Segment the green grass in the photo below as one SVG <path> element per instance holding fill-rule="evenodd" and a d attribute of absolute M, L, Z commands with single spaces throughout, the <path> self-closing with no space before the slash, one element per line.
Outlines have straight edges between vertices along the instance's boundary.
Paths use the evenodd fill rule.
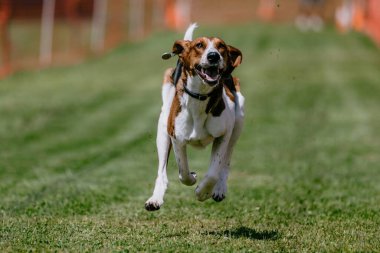
<path fill-rule="evenodd" d="M 173 156 L 169 164 L 169 186 L 164 205 L 157 213 L 144 211 L 144 202 L 151 194 L 156 173 L 155 130 L 161 103 L 160 90 L 163 70 L 176 61 L 162 62 L 160 55 L 171 48 L 173 41 L 183 35 L 170 33 L 157 34 L 144 42 L 123 46 L 105 57 L 77 66 L 19 73 L 0 82 L 0 251 L 92 251 L 226 252 L 247 251 L 337 252 L 380 251 L 380 116 L 380 53 L 367 38 L 358 34 L 338 35 L 331 28 L 319 33 L 301 33 L 290 27 L 251 25 L 235 27 L 201 28 L 196 34 L 218 35 L 244 52 L 243 64 L 235 71 L 241 80 L 246 102 L 246 124 L 233 156 L 228 198 L 221 203 L 196 201 L 193 187 L 185 187 L 179 182 Z M 190 149 L 190 166 L 202 177 L 207 170 L 210 147 L 207 152 Z"/>

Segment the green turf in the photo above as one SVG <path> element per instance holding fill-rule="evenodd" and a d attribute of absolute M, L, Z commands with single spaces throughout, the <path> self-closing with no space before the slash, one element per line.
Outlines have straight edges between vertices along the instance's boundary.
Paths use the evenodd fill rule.
<path fill-rule="evenodd" d="M 301 33 L 290 27 L 250 25 L 236 27 L 201 28 L 196 35 L 218 35 L 243 51 L 243 64 L 235 71 L 242 81 L 242 91 L 246 98 L 246 125 L 234 153 L 229 182 L 229 195 L 222 203 L 195 200 L 194 189 L 180 184 L 173 156 L 169 164 L 169 187 L 164 204 L 158 212 L 144 211 L 144 202 L 151 194 L 156 173 L 155 131 L 161 102 L 160 86 L 164 69 L 174 64 L 174 60 L 163 62 L 159 55 L 171 48 L 173 41 L 183 35 L 171 33 L 160 33 L 143 42 L 121 47 L 105 57 L 77 66 L 19 73 L 0 82 L 0 251 L 92 251 L 225 252 L 248 251 L 337 252 L 380 251 L 380 52 L 367 38 L 358 34 L 339 35 L 329 28 L 321 33 Z M 190 164 L 201 179 L 207 169 L 210 147 L 204 151 L 190 149 Z"/>

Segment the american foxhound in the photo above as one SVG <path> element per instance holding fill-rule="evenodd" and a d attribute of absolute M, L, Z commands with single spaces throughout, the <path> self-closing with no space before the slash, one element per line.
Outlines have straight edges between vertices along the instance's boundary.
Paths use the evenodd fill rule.
<path fill-rule="evenodd" d="M 162 58 L 169 58 L 174 55 L 178 55 L 179 59 L 176 69 L 171 68 L 165 72 L 162 90 L 162 97 L 163 103 L 158 123 L 157 136 L 157 146 L 159 162 L 158 167 L 158 175 L 156 179 L 153 194 L 145 203 L 145 208 L 150 211 L 158 210 L 164 202 L 164 196 L 168 183 L 166 170 L 171 147 L 173 148 L 179 171 L 179 179 L 184 184 L 190 186 L 196 184 L 196 173 L 189 171 L 186 148 L 187 144 L 201 148 L 213 142 L 210 165 L 207 174 L 195 189 L 197 199 L 203 201 L 211 197 L 216 201 L 221 201 L 226 197 L 228 176 L 233 148 L 241 132 L 244 119 L 244 98 L 241 94 L 239 80 L 231 76 L 232 71 L 242 62 L 242 53 L 236 48 L 226 44 L 222 39 L 214 37 L 201 37 L 193 40 L 192 36 L 197 24 L 191 24 L 187 30 L 183 40 L 177 40 L 174 44 L 171 53 L 165 54 Z"/>

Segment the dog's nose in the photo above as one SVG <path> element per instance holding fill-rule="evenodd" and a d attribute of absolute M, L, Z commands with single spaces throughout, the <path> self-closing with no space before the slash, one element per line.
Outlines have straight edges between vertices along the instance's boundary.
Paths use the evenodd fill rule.
<path fill-rule="evenodd" d="M 216 52 L 211 52 L 207 54 L 207 59 L 211 64 L 216 63 L 219 61 L 220 57 L 220 55 Z"/>

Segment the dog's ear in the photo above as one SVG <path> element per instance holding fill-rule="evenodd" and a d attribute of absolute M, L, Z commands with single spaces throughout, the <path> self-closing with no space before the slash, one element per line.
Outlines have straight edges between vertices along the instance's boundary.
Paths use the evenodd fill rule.
<path fill-rule="evenodd" d="M 232 46 L 229 45 L 227 46 L 230 58 L 230 63 L 233 68 L 235 68 L 239 66 L 241 64 L 242 60 L 242 54 L 240 50 Z"/>
<path fill-rule="evenodd" d="M 182 53 L 189 47 L 190 43 L 190 41 L 186 40 L 176 40 L 174 44 L 172 50 L 173 53 L 181 56 Z"/>

